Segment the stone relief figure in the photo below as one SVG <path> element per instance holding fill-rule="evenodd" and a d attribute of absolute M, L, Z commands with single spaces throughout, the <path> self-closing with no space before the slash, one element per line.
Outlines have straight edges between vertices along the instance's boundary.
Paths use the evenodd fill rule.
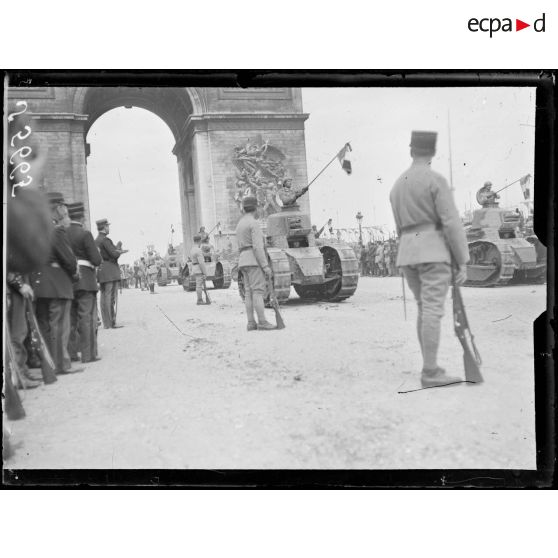
<path fill-rule="evenodd" d="M 280 210 L 281 205 L 278 199 L 278 192 L 285 177 L 286 173 L 283 163 L 285 157 L 281 151 L 259 137 L 254 140 L 247 140 L 246 145 L 234 147 L 232 161 L 236 169 L 236 178 L 234 200 L 241 209 L 243 197 L 254 196 L 258 201 L 261 216 L 265 217 Z"/>

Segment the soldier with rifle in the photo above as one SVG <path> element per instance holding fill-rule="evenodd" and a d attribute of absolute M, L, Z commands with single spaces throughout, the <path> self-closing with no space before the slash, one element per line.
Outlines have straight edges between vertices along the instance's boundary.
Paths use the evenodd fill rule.
<path fill-rule="evenodd" d="M 412 164 L 397 180 L 390 193 L 390 199 L 400 240 L 397 262 L 417 302 L 418 309 L 417 332 L 423 359 L 421 382 L 423 387 L 435 387 L 460 382 L 460 378 L 446 374 L 445 370 L 438 365 L 437 358 L 440 336 L 441 320 L 453 272 L 456 285 L 463 284 L 466 279 L 466 264 L 469 259 L 468 246 L 464 230 L 448 184 L 444 177 L 431 169 L 431 163 L 436 151 L 437 132 L 412 131 L 410 153 L 413 160 Z"/>
<path fill-rule="evenodd" d="M 195 277 L 197 300 L 197 305 L 209 304 L 209 300 L 203 301 L 203 293 L 205 285 L 205 280 L 207 273 L 205 262 L 205 258 L 201 248 L 201 243 L 204 238 L 200 233 L 193 236 L 194 245 L 191 250 L 190 257 L 192 264 L 192 273 Z"/>
<path fill-rule="evenodd" d="M 277 329 L 274 325 L 267 321 L 264 309 L 264 295 L 266 288 L 266 281 L 271 282 L 272 272 L 265 251 L 265 241 L 263 233 L 257 219 L 257 198 L 250 196 L 243 198 L 243 214 L 237 226 L 236 234 L 239 251 L 239 258 L 238 267 L 243 279 L 245 294 L 244 299 L 247 317 L 247 331 Z M 257 322 L 254 313 L 255 311 Z"/>

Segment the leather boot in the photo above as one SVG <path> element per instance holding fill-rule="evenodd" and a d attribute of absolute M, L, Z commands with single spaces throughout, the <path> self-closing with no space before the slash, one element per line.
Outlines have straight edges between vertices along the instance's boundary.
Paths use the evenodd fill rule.
<path fill-rule="evenodd" d="M 423 388 L 428 387 L 440 387 L 455 384 L 463 381 L 460 377 L 452 376 L 448 376 L 443 368 L 438 367 L 432 370 L 423 369 L 421 377 L 421 384 Z"/>

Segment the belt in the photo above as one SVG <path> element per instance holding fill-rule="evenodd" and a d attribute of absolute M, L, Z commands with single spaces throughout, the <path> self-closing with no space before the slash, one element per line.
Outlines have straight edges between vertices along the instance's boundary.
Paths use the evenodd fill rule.
<path fill-rule="evenodd" d="M 245 246 L 239 249 L 239 253 L 241 253 L 248 250 L 252 250 L 254 248 L 251 246 Z"/>
<path fill-rule="evenodd" d="M 435 230 L 441 230 L 442 228 L 441 224 L 436 223 L 423 223 L 421 224 L 413 225 L 401 228 L 401 234 L 405 234 Z"/>
<path fill-rule="evenodd" d="M 93 269 L 96 267 L 88 260 L 82 259 L 78 259 L 77 261 L 78 265 L 80 265 L 88 267 Z"/>
<path fill-rule="evenodd" d="M 60 268 L 61 266 L 56 262 L 51 262 L 50 265 L 51 267 Z"/>

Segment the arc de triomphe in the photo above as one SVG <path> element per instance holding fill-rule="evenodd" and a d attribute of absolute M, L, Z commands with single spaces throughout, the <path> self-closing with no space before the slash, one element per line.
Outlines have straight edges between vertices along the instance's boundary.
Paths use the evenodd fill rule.
<path fill-rule="evenodd" d="M 233 231 L 240 215 L 235 195 L 238 189 L 238 173 L 232 161 L 234 150 L 252 138 L 266 142 L 285 157 L 281 160 L 286 174 L 295 184 L 306 185 L 307 181 L 304 123 L 308 115 L 302 112 L 301 89 L 286 87 L 264 88 L 196 87 L 10 87 L 8 91 L 9 109 L 17 100 L 26 99 L 32 118 L 32 128 L 38 144 L 48 152 L 45 170 L 39 187 L 47 191 L 61 191 L 68 202 L 81 201 L 85 203 L 89 222 L 89 200 L 86 169 L 89 150 L 87 134 L 92 124 L 107 111 L 120 106 L 144 108 L 156 114 L 170 127 L 175 141 L 173 152 L 177 159 L 184 245 L 190 248 L 193 234 L 203 225 L 210 231 L 219 221 L 223 231 Z M 302 207 L 308 210 L 308 202 L 306 194 L 301 200 Z"/>

